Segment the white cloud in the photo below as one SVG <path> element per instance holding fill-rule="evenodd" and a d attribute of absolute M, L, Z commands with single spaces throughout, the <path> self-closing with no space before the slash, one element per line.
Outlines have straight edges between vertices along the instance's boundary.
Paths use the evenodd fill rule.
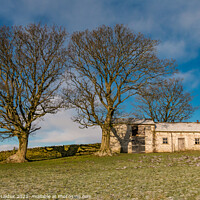
<path fill-rule="evenodd" d="M 112 25 L 116 23 L 123 23 L 127 25 L 137 32 L 139 31 L 147 35 L 149 35 L 154 39 L 161 40 L 161 45 L 159 47 L 162 54 L 165 54 L 179 60 L 186 57 L 186 53 L 188 59 L 195 58 L 198 54 L 198 50 L 200 43 L 199 34 L 200 36 L 200 26 L 198 25 L 200 20 L 200 2 L 197 0 L 173 0 L 173 3 L 169 3 L 169 0 L 161 0 L 163 1 L 153 0 L 149 1 L 147 0 L 141 1 L 137 0 L 133 1 L 129 0 L 123 1 L 112 0 L 108 1 L 104 0 L 99 1 L 97 0 L 61 0 L 57 1 L 53 0 L 23 0 L 15 1 L 10 0 L 2 2 L 0 9 L 0 17 L 2 16 L 13 24 L 22 25 L 39 21 L 50 24 L 64 25 L 69 32 L 83 30 L 87 28 L 91 29 L 103 24 Z M 171 51 L 168 50 L 170 47 Z"/>
<path fill-rule="evenodd" d="M 181 59 L 181 62 L 185 62 L 193 59 L 197 57 L 198 55 L 198 51 L 197 53 L 196 49 L 188 49 L 188 45 L 184 40 L 176 41 L 172 41 L 168 40 L 164 42 L 162 42 L 158 45 L 156 49 L 157 49 L 158 56 L 161 58 L 175 59 L 180 61 Z"/>
<path fill-rule="evenodd" d="M 199 1 L 194 4 L 195 3 L 191 3 L 187 4 L 187 7 L 180 12 L 177 19 L 177 22 L 179 26 L 177 28 L 184 30 L 186 31 L 182 33 L 184 36 L 184 33 L 188 34 L 195 35 L 200 32 L 200 28 L 198 24 L 199 24 L 200 18 L 200 13 L 199 11 L 200 3 Z"/>
<path fill-rule="evenodd" d="M 9 19 L 13 24 L 18 25 L 24 25 L 30 23 L 38 22 L 42 22 L 50 24 L 56 24 L 65 26 L 68 31 L 75 31 L 98 26 L 102 24 L 107 24 L 113 20 L 113 16 L 108 8 L 105 6 L 104 1 L 92 0 L 72 0 L 74 1 L 68 0 L 61 0 L 57 1 L 53 0 L 19 0 L 18 2 L 10 1 L 1 5 L 0 12 L 2 12 L 4 17 Z"/>
<path fill-rule="evenodd" d="M 36 132 L 32 135 L 30 135 L 29 140 L 28 148 L 47 146 L 61 145 L 74 144 L 81 144 L 100 143 L 101 141 L 101 131 L 99 127 L 90 128 L 86 129 L 80 129 L 78 124 L 72 121 L 71 118 L 73 115 L 73 111 L 69 110 L 67 111 L 63 111 L 56 113 L 58 114 L 50 115 L 50 114 L 45 116 L 44 120 L 37 125 L 41 125 L 41 129 Z M 3 145 L 0 145 L 0 151 L 7 150 L 13 150 L 14 147 L 18 149 L 18 141 L 16 137 L 15 139 L 9 140 L 5 140 L 3 141 Z"/>
<path fill-rule="evenodd" d="M 40 144 L 39 146 L 44 144 L 51 143 L 52 145 L 57 144 L 62 144 L 71 143 L 76 144 L 93 143 L 100 142 L 101 140 L 101 131 L 99 127 L 90 128 L 86 129 L 80 129 L 78 124 L 73 122 L 71 119 L 73 112 L 71 111 L 63 111 L 61 112 L 60 112 L 55 115 L 47 115 L 44 120 L 40 124 L 42 128 L 42 129 L 36 132 L 36 135 L 32 136 L 30 141 L 29 142 L 29 146 L 34 146 Z"/>
<path fill-rule="evenodd" d="M 160 1 L 154 0 L 149 1 L 144 1 L 144 3 L 138 4 L 141 6 L 137 9 L 133 9 L 132 14 L 130 12 L 129 23 L 133 30 L 140 31 L 146 35 L 150 35 L 154 39 L 162 41 L 158 48 L 162 57 L 167 56 L 178 60 L 181 62 L 192 59 L 198 56 L 198 52 L 200 44 L 200 37 L 199 39 L 200 32 L 200 28 L 199 24 L 200 18 L 200 11 L 199 13 L 200 5 L 200 1 L 194 0 L 189 1 L 185 0 L 174 0 L 173 3 L 169 3 L 169 0 L 164 0 Z"/>
<path fill-rule="evenodd" d="M 6 144 L 4 145 L 0 145 L 0 151 L 13 150 L 13 148 L 17 148 L 16 149 L 18 148 L 17 145 L 10 144 Z"/>
<path fill-rule="evenodd" d="M 195 89 L 199 87 L 200 85 L 200 78 L 199 80 L 200 75 L 200 71 L 195 69 L 191 69 L 193 70 L 190 70 L 186 72 L 182 72 L 180 71 L 174 75 L 174 77 L 183 79 L 183 84 L 184 84 L 186 88 Z"/>
<path fill-rule="evenodd" d="M 186 51 L 185 42 L 183 41 L 177 41 L 173 42 L 169 41 L 165 41 L 167 42 L 160 43 L 157 48 L 157 49 L 159 56 L 166 58 L 174 58 L 179 59 L 177 58 L 185 57 L 186 55 Z"/>

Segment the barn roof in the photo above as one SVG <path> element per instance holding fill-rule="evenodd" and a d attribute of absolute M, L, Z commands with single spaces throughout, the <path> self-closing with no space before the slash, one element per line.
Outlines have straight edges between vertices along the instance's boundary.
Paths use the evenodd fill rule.
<path fill-rule="evenodd" d="M 117 118 L 119 119 L 114 119 L 113 122 L 115 124 L 121 124 L 138 125 L 155 125 L 155 130 L 158 132 L 200 132 L 200 123 L 198 122 L 177 122 L 171 123 L 173 122 L 158 123 L 160 122 L 155 123 L 153 120 L 149 119 L 145 119 L 127 118 Z"/>
<path fill-rule="evenodd" d="M 129 118 L 117 118 L 119 119 L 114 119 L 113 123 L 116 124 L 134 124 L 139 125 L 139 124 L 143 125 L 141 124 L 145 125 L 146 124 L 151 125 L 153 124 L 154 126 L 155 122 L 153 120 L 149 119 L 143 119 Z"/>
<path fill-rule="evenodd" d="M 182 122 L 178 123 L 174 122 L 176 123 L 155 123 L 155 130 L 158 131 L 173 132 L 171 131 L 176 132 L 200 132 L 200 123 L 194 122 Z"/>

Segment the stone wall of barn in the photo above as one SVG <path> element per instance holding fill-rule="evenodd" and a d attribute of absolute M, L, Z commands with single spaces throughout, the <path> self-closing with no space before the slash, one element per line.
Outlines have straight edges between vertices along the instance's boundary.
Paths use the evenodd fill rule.
<path fill-rule="evenodd" d="M 116 152 L 118 153 L 122 152 L 127 153 L 132 153 L 132 149 L 131 134 L 131 126 L 126 124 L 119 124 L 121 125 L 116 125 L 111 132 L 110 143 L 110 145 L 112 152 Z"/>
<path fill-rule="evenodd" d="M 173 150 L 173 144 L 172 140 L 171 133 L 167 132 L 156 132 L 155 135 L 155 147 L 154 152 L 172 152 Z M 167 138 L 167 143 L 165 144 L 163 144 L 163 138 Z"/>
<path fill-rule="evenodd" d="M 200 132 L 181 132 L 175 131 L 177 132 L 167 131 L 155 131 L 155 125 L 138 125 L 138 135 L 146 137 L 145 138 L 145 151 L 146 153 L 157 152 L 171 152 L 189 150 L 200 150 L 200 144 L 195 144 L 195 138 L 199 138 L 200 141 Z M 132 147 L 132 126 L 136 126 L 135 125 L 125 124 L 118 124 L 120 125 L 115 125 L 115 127 L 111 133 L 110 143 L 111 149 L 114 152 L 118 152 L 131 153 L 133 152 Z M 167 143 L 164 143 L 163 140 L 167 141 Z"/>
<path fill-rule="evenodd" d="M 134 125 L 124 124 L 118 124 L 120 125 L 116 125 L 111 133 L 110 141 L 110 145 L 112 152 L 115 152 L 132 153 L 132 126 Z M 145 152 L 150 153 L 148 152 L 153 152 L 154 148 L 153 142 L 154 144 L 153 135 L 155 128 L 155 126 L 153 125 L 138 125 L 138 135 L 146 137 L 145 138 Z"/>
<path fill-rule="evenodd" d="M 200 144 L 195 144 L 195 138 L 199 138 L 200 141 L 200 133 L 181 132 L 163 132 L 159 131 L 161 132 L 156 132 L 156 142 L 155 144 L 156 148 L 155 152 L 172 152 L 176 151 L 193 150 L 200 150 Z M 163 138 L 167 138 L 168 142 L 167 144 L 163 144 Z M 185 144 L 181 145 L 182 141 Z"/>
<path fill-rule="evenodd" d="M 146 125 L 145 128 L 145 152 L 148 153 L 154 152 L 155 144 L 155 126 L 153 125 Z"/>

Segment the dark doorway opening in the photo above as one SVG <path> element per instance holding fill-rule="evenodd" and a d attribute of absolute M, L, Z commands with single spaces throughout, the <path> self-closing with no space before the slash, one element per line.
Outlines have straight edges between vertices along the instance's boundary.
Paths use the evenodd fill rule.
<path fill-rule="evenodd" d="M 132 152 L 135 153 L 145 153 L 145 137 L 137 136 L 136 136 L 132 138 Z"/>
<path fill-rule="evenodd" d="M 138 126 L 132 126 L 132 136 L 134 136 L 138 135 Z"/>
<path fill-rule="evenodd" d="M 132 152 L 135 153 L 144 153 L 145 151 L 145 140 L 144 133 L 142 133 L 142 136 L 138 131 L 138 126 L 132 126 Z"/>

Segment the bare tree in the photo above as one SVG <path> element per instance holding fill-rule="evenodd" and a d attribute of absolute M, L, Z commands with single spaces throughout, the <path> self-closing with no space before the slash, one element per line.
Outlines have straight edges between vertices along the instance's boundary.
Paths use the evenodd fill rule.
<path fill-rule="evenodd" d="M 17 26 L 11 28 L 9 27 L 0 27 L 0 82 L 4 88 L 0 90 L 0 137 L 4 139 L 12 137 L 17 137 L 19 141 L 19 148 L 16 154 L 13 155 L 6 160 L 9 162 L 25 162 L 29 135 L 41 127 L 36 126 L 36 121 L 48 113 L 54 113 L 61 107 L 62 101 L 58 96 L 58 89 L 61 84 L 61 75 L 64 71 L 64 66 L 66 62 L 66 50 L 63 46 L 66 36 L 66 32 L 63 28 L 54 26 L 50 27 L 32 24 L 25 27 Z"/>
<path fill-rule="evenodd" d="M 174 62 L 170 60 L 160 60 L 155 54 L 154 49 L 158 42 L 149 38 L 145 38 L 143 34 L 136 34 L 123 25 L 117 25 L 113 28 L 107 26 L 103 26 L 91 31 L 87 30 L 82 32 L 75 32 L 72 36 L 69 45 L 69 63 L 71 67 L 71 80 L 67 82 L 70 87 L 71 92 L 65 92 L 65 98 L 70 105 L 77 109 L 77 116 L 74 117 L 74 121 L 78 122 L 84 127 L 99 125 L 102 130 L 102 140 L 99 155 L 111 155 L 110 146 L 110 133 L 112 126 L 113 117 L 125 100 L 134 95 L 139 88 L 151 82 L 153 78 L 171 72 L 174 66 Z"/>
<path fill-rule="evenodd" d="M 179 79 L 172 78 L 174 79 L 168 79 L 158 84 L 145 87 L 140 90 L 140 95 L 137 95 L 136 99 L 136 103 L 134 107 L 136 117 L 141 118 L 150 118 L 156 122 L 180 122 L 189 119 L 193 113 L 197 108 L 192 106 L 191 102 L 193 97 L 188 92 L 184 92 L 182 81 Z"/>

